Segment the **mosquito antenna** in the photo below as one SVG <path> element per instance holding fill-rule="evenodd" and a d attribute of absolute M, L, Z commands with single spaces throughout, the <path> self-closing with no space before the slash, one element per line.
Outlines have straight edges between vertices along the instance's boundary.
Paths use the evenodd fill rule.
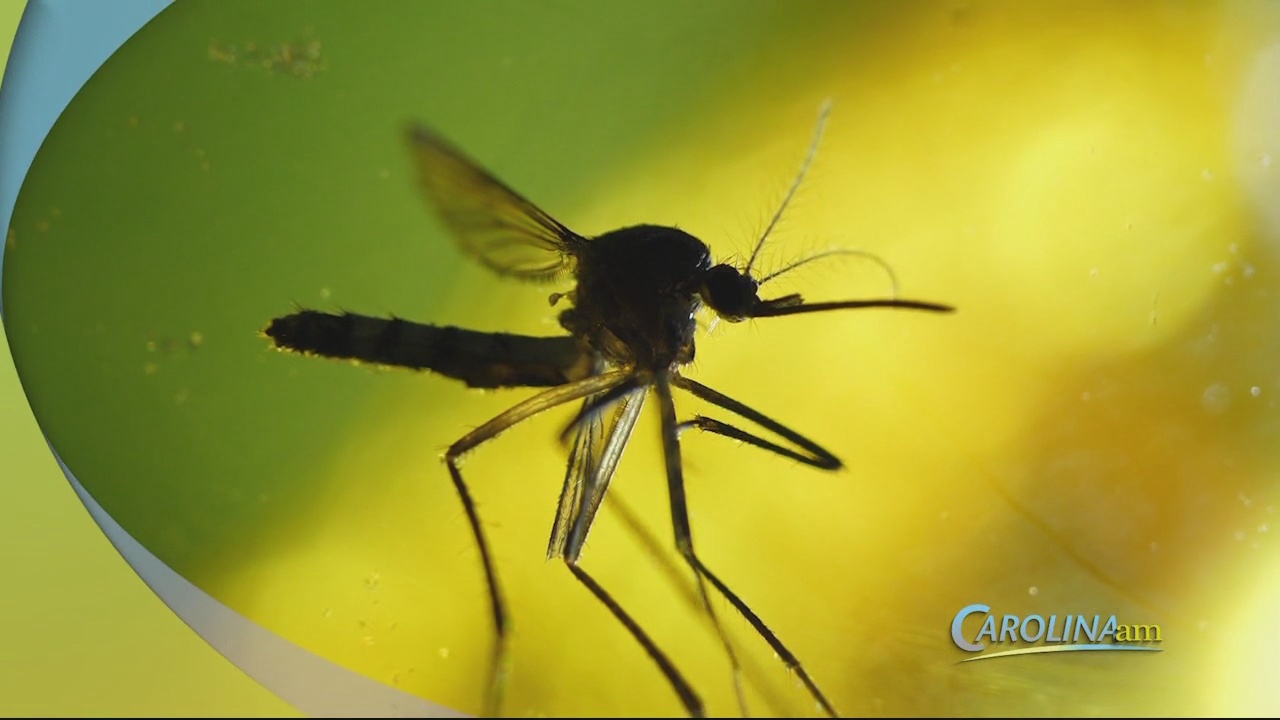
<path fill-rule="evenodd" d="M 814 261 L 837 255 L 848 255 L 861 257 L 872 261 L 885 271 L 891 283 L 891 297 L 898 298 L 898 281 L 895 273 L 890 265 L 878 256 L 868 252 L 852 249 L 835 248 L 830 250 L 819 252 L 797 260 L 759 280 L 758 284 L 762 286 L 768 282 L 784 274 Z"/>
<path fill-rule="evenodd" d="M 754 318 L 801 314 L 842 309 L 883 308 L 895 308 L 947 313 L 956 311 L 953 306 L 924 301 L 893 299 L 856 300 L 812 303 L 804 303 L 799 295 L 790 295 L 785 297 L 760 303 L 758 307 L 753 309 L 750 316 Z"/>
<path fill-rule="evenodd" d="M 819 115 L 818 123 L 806 156 L 797 175 L 780 206 L 763 233 L 755 248 L 743 273 L 748 275 L 767 239 L 800 186 L 814 158 L 832 106 L 832 101 L 828 99 L 823 102 Z"/>

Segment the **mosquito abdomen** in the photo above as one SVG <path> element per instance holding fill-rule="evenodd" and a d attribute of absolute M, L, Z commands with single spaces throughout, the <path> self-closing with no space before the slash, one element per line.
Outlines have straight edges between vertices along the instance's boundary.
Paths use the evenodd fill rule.
<path fill-rule="evenodd" d="M 281 349 L 304 354 L 420 370 L 427 370 L 462 381 L 472 388 L 543 387 L 560 385 L 589 376 L 592 370 L 592 355 L 572 336 L 540 337 L 473 331 L 456 327 L 421 324 L 397 318 L 386 319 L 350 313 L 332 314 L 309 310 L 302 311 L 274 319 L 264 332 Z"/>

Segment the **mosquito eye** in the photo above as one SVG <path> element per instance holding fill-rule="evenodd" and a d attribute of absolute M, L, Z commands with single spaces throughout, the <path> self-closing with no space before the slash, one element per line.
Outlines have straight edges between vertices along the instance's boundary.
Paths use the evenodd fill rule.
<path fill-rule="evenodd" d="M 729 265 L 722 264 L 711 268 L 705 275 L 701 291 L 702 298 L 716 313 L 726 320 L 736 322 L 746 318 L 749 314 L 750 309 L 758 303 L 757 284 L 753 279 Z"/>

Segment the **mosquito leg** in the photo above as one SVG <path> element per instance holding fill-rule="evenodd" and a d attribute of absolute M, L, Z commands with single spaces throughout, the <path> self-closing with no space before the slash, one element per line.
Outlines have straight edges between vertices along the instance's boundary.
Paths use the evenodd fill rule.
<path fill-rule="evenodd" d="M 817 468 L 832 470 L 840 468 L 838 461 L 834 463 L 825 458 L 811 456 L 777 444 L 724 422 L 705 416 L 697 416 L 690 420 L 682 423 L 678 427 L 679 431 L 692 428 L 738 440 L 754 446 Z"/>
<path fill-rule="evenodd" d="M 626 379 L 628 373 L 620 371 L 588 378 L 549 389 L 512 407 L 455 442 L 446 452 L 445 459 L 453 483 L 461 501 L 478 548 L 484 569 L 496 636 L 491 661 L 491 675 L 486 695 L 485 716 L 492 717 L 499 712 L 506 679 L 506 651 L 509 632 L 509 622 L 491 553 L 482 528 L 475 504 L 461 475 L 459 460 L 466 453 L 522 421 L 556 406 L 607 390 Z"/>
<path fill-rule="evenodd" d="M 683 478 L 679 452 L 677 428 L 669 374 L 664 372 L 657 376 L 656 388 L 660 403 L 664 457 L 667 471 L 672 512 L 677 541 L 677 548 L 687 562 L 691 556 L 691 535 L 688 529 L 687 511 L 683 489 Z M 723 628 L 707 594 L 704 579 L 697 566 L 691 563 L 694 570 L 701 602 L 712 623 L 730 661 L 738 704 L 743 715 L 749 715 L 741 678 L 742 670 L 738 657 Z"/>
<path fill-rule="evenodd" d="M 673 584 L 678 587 L 684 602 L 696 606 L 701 603 L 695 590 L 689 586 L 689 580 L 686 568 L 668 555 L 669 546 L 658 539 L 655 533 L 646 527 L 638 514 L 622 497 L 620 490 L 612 489 L 606 503 L 609 509 L 617 515 L 619 519 Z"/>
<path fill-rule="evenodd" d="M 749 420 L 773 432 L 802 449 L 809 455 L 806 459 L 785 451 L 774 444 L 721 422 L 707 419 L 706 426 L 698 428 L 738 439 L 749 443 L 799 460 L 813 466 L 833 470 L 841 468 L 843 463 L 831 453 L 807 438 L 761 413 L 704 385 L 679 375 L 673 375 L 670 380 L 671 384 L 709 402 Z"/>
<path fill-rule="evenodd" d="M 760 634 L 784 662 L 799 678 L 826 713 L 833 717 L 838 717 L 836 710 L 810 677 L 797 658 L 748 606 L 739 596 L 727 587 L 697 556 L 694 550 L 683 480 L 677 422 L 671 388 L 673 380 L 669 374 L 663 373 L 657 376 L 656 389 L 659 401 L 664 455 L 670 495 L 673 526 L 677 548 L 698 576 L 709 580 L 717 589 Z M 682 380 L 756 415 L 751 418 L 789 439 L 821 456 L 835 458 L 813 443 L 773 421 L 709 389 L 677 376 L 676 380 Z"/>
<path fill-rule="evenodd" d="M 612 489 L 606 502 L 627 529 L 645 549 L 673 585 L 679 589 L 683 602 L 699 610 L 703 610 L 700 595 L 691 587 L 686 573 L 682 567 L 671 560 L 666 553 L 668 548 L 641 520 L 635 511 L 623 499 L 618 489 Z M 765 679 L 760 667 L 750 662 L 749 657 L 743 672 L 754 677 L 761 686 L 757 689 L 766 696 L 768 703 L 782 714 L 783 701 Z M 694 574 L 694 583 L 700 576 Z"/>
<path fill-rule="evenodd" d="M 658 666 L 690 715 L 702 717 L 704 710 L 701 699 L 694 693 L 689 684 L 651 639 L 611 596 L 580 567 L 579 560 L 588 532 L 603 501 L 621 455 L 631 436 L 647 394 L 647 387 L 640 387 L 635 376 L 609 391 L 594 395 L 585 400 L 579 419 L 569 428 L 578 427 L 566 473 L 566 479 L 547 555 L 563 559 L 572 572 L 634 637 Z M 610 400 L 620 404 L 606 430 L 601 416 L 608 408 Z"/>
<path fill-rule="evenodd" d="M 628 613 L 618 604 L 614 598 L 574 561 L 566 558 L 565 562 L 569 570 L 582 584 L 586 586 L 599 601 L 606 605 L 615 618 L 624 625 L 635 639 L 639 642 L 673 687 L 689 715 L 696 718 L 706 717 L 702 701 L 697 694 L 669 659 Z"/>

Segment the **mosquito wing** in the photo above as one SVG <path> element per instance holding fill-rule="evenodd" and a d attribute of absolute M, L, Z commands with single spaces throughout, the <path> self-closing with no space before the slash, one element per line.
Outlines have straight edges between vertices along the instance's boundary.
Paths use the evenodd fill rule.
<path fill-rule="evenodd" d="M 576 560 L 580 554 L 622 455 L 633 433 L 647 394 L 648 386 L 640 385 L 632 388 L 615 401 L 595 409 L 578 424 L 548 550 L 548 556 Z M 603 396 L 596 396 L 585 400 L 584 409 L 588 408 Z"/>
<path fill-rule="evenodd" d="M 406 134 L 421 187 L 441 219 L 465 252 L 501 276 L 537 281 L 556 281 L 572 272 L 575 258 L 586 239 L 567 228 L 510 188 L 430 129 L 415 124 L 409 126 Z"/>
<path fill-rule="evenodd" d="M 580 422 L 573 437 L 562 490 L 547 550 L 547 559 L 564 558 L 568 532 L 576 515 L 576 509 L 580 506 L 584 490 L 584 479 L 593 476 L 603 449 L 604 423 L 600 412 L 594 412 Z M 584 413 L 597 398 L 591 396 L 582 402 Z"/>

